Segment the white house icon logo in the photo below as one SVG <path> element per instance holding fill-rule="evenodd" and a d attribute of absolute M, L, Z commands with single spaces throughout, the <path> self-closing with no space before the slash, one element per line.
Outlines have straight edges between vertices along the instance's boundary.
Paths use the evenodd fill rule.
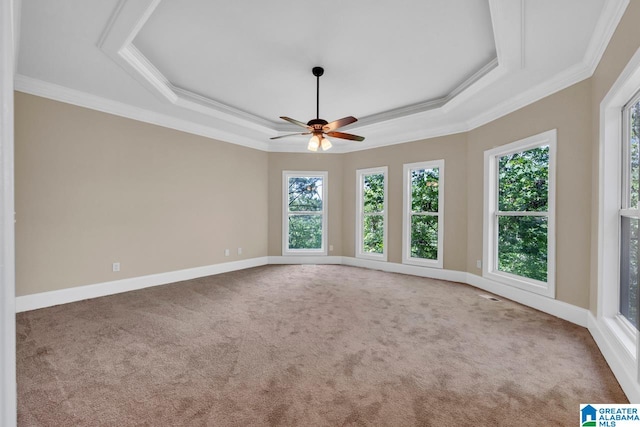
<path fill-rule="evenodd" d="M 581 426 L 585 427 L 590 426 L 596 426 L 597 411 L 594 407 L 590 405 L 585 405 L 581 410 Z"/>

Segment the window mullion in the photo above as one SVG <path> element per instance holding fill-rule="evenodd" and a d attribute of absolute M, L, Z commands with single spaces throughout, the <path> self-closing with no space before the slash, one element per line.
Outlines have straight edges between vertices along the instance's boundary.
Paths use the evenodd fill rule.
<path fill-rule="evenodd" d="M 640 209 L 620 209 L 619 214 L 624 217 L 635 218 L 640 218 Z"/>
<path fill-rule="evenodd" d="M 518 216 L 531 216 L 548 217 L 549 215 L 548 211 L 499 211 L 495 213 L 498 216 L 509 216 L 513 217 Z"/>
<path fill-rule="evenodd" d="M 289 211 L 287 212 L 291 215 L 322 215 L 323 213 L 322 209 L 321 211 Z"/>

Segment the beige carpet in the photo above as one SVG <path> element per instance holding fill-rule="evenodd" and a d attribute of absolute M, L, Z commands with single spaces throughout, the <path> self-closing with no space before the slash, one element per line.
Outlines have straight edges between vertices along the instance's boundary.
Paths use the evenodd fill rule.
<path fill-rule="evenodd" d="M 19 426 L 185 426 L 566 426 L 579 424 L 579 403 L 624 403 L 628 402 L 587 330 L 507 300 L 495 302 L 477 296 L 485 293 L 467 285 L 341 266 L 267 266 L 18 314 L 17 318 Z"/>

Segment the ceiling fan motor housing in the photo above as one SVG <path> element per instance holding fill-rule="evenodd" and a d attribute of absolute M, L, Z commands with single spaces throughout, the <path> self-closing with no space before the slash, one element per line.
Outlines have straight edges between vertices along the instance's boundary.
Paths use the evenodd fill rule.
<path fill-rule="evenodd" d="M 322 131 L 324 126 L 328 124 L 327 120 L 321 119 L 311 119 L 307 124 L 308 126 L 313 128 L 314 131 Z"/>

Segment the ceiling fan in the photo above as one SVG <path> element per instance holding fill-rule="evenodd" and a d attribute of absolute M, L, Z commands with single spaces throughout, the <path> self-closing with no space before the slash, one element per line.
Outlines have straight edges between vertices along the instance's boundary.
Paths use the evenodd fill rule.
<path fill-rule="evenodd" d="M 342 132 L 336 132 L 337 129 L 350 124 L 356 122 L 357 118 L 350 116 L 331 122 L 319 118 L 319 79 L 324 73 L 323 67 L 314 67 L 312 70 L 313 75 L 317 77 L 317 88 L 316 119 L 312 119 L 307 124 L 288 117 L 283 116 L 279 117 L 284 120 L 309 130 L 303 133 L 295 133 L 270 138 L 273 140 L 296 135 L 312 135 L 307 148 L 311 151 L 317 151 L 320 146 L 324 152 L 333 146 L 325 135 L 337 138 L 358 141 L 363 141 L 365 137 Z"/>

